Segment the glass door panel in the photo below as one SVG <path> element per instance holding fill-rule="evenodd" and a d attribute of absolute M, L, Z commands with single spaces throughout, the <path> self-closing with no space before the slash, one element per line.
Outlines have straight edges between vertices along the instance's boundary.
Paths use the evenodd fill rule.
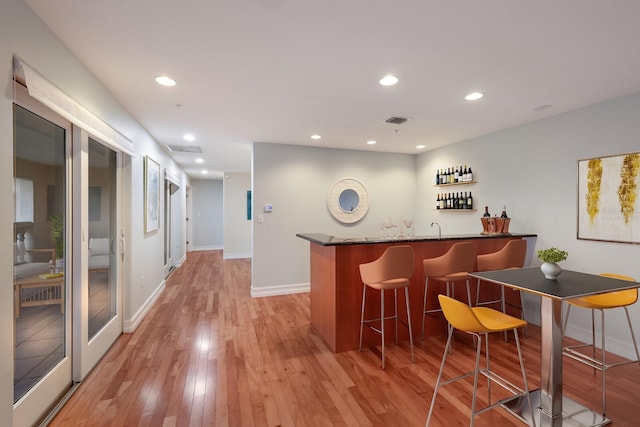
<path fill-rule="evenodd" d="M 78 250 L 77 264 L 74 269 L 74 360 L 73 379 L 80 382 L 100 359 L 122 332 L 122 316 L 120 267 L 121 256 L 118 250 L 119 234 L 121 220 L 118 194 L 120 185 L 119 172 L 120 154 L 103 144 L 83 130 L 79 129 L 74 132 L 74 142 L 78 143 L 74 151 L 74 243 Z"/>
<path fill-rule="evenodd" d="M 68 248 L 69 237 L 68 216 L 68 169 L 67 165 L 70 124 L 49 111 L 43 117 L 29 110 L 41 112 L 42 106 L 26 109 L 19 104 L 14 104 L 14 284 L 14 399 L 15 405 L 14 422 L 32 424 L 64 389 L 71 386 L 69 300 L 67 291 L 70 284 Z"/>
<path fill-rule="evenodd" d="M 117 240 L 116 194 L 116 153 L 105 146 L 89 138 L 88 161 L 89 165 L 88 214 L 89 243 L 88 250 L 88 340 L 92 339 L 117 313 L 116 307 L 117 293 L 115 268 L 116 264 L 116 255 L 115 244 Z"/>

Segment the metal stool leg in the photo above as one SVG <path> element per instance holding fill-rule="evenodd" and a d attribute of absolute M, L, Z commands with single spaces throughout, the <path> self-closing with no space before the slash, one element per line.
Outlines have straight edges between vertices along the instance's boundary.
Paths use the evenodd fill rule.
<path fill-rule="evenodd" d="M 382 369 L 386 368 L 385 367 L 385 329 L 384 308 L 384 290 L 380 290 L 381 295 L 381 299 L 380 303 L 381 307 L 381 327 L 382 345 L 381 350 L 382 348 Z"/>
<path fill-rule="evenodd" d="M 362 351 L 363 328 L 364 324 L 364 312 L 365 308 L 366 288 L 368 286 L 364 285 L 363 286 L 362 306 L 361 313 L 361 323 L 360 330 L 359 347 L 359 351 Z"/>
<path fill-rule="evenodd" d="M 425 340 L 424 339 L 425 335 L 425 322 L 426 318 L 427 302 L 428 280 L 429 282 L 428 276 L 425 281 L 424 292 L 423 305 L 422 322 L 422 326 L 421 339 Z"/>
<path fill-rule="evenodd" d="M 405 295 L 406 307 L 408 323 L 408 328 L 410 341 L 411 353 L 411 359 L 412 363 L 415 362 L 414 347 L 412 331 L 410 310 L 409 297 L 408 287 L 405 287 Z"/>
<path fill-rule="evenodd" d="M 453 334 L 453 329 L 449 324 L 448 326 L 449 331 L 448 336 L 447 343 L 446 343 L 440 368 L 434 389 L 434 391 L 425 427 L 429 426 L 433 412 L 434 406 L 440 385 L 443 374 L 445 363 L 450 350 L 451 342 Z"/>
<path fill-rule="evenodd" d="M 394 310 L 395 316 L 395 343 L 397 346 L 398 342 L 398 313 L 397 294 L 397 289 L 394 289 L 394 306 L 395 312 Z"/>

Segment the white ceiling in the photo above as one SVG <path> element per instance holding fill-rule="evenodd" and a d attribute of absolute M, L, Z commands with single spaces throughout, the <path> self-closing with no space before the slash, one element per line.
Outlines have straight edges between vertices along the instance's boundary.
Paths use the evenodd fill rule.
<path fill-rule="evenodd" d="M 26 2 L 160 144 L 198 145 L 203 148 L 204 166 L 196 165 L 194 154 L 172 154 L 176 161 L 194 178 L 206 167 L 210 177 L 221 177 L 223 172 L 250 172 L 250 142 L 268 142 L 413 154 L 554 115 L 640 90 L 640 2 L 636 0 L 549 0 L 527 1 L 501 0 L 133 0 L 26 0 Z M 174 88 L 158 87 L 153 78 L 166 73 L 178 81 Z M 401 79 L 395 87 L 381 87 L 377 81 L 389 72 Z M 486 93 L 481 101 L 469 102 L 462 98 L 472 90 Z M 408 122 L 398 126 L 383 122 L 391 116 L 410 117 Z M 196 142 L 185 142 L 181 136 L 188 131 L 197 136 Z M 309 139 L 314 132 L 323 136 L 319 142 Z M 365 144 L 370 138 L 378 142 L 373 147 Z"/>

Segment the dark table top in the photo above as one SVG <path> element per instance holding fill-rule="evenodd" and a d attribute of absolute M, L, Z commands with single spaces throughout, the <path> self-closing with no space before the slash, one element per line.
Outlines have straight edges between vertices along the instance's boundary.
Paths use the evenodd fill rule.
<path fill-rule="evenodd" d="M 418 236 L 397 238 L 385 237 L 342 237 L 329 235 L 321 233 L 299 233 L 295 236 L 323 246 L 332 246 L 381 243 L 395 243 L 412 242 L 458 240 L 480 239 L 507 238 L 511 237 L 515 238 L 532 237 L 536 237 L 538 234 L 526 233 L 518 233 L 496 234 L 487 235 L 479 234 L 444 235 L 439 239 L 437 235 L 433 236 Z"/>
<path fill-rule="evenodd" d="M 591 274 L 577 272 L 569 270 L 563 270 L 556 280 L 550 280 L 545 278 L 539 267 L 481 272 L 472 272 L 470 276 L 497 283 L 505 286 L 556 299 L 564 300 L 579 297 L 620 290 L 631 289 L 640 287 L 640 282 L 634 282 Z"/>

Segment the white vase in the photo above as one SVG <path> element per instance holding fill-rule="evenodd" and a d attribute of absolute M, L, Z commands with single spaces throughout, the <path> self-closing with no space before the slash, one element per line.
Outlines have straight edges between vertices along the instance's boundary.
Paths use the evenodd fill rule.
<path fill-rule="evenodd" d="M 540 267 L 546 279 L 553 280 L 555 280 L 562 271 L 562 269 L 558 264 L 554 263 L 545 262 Z"/>

